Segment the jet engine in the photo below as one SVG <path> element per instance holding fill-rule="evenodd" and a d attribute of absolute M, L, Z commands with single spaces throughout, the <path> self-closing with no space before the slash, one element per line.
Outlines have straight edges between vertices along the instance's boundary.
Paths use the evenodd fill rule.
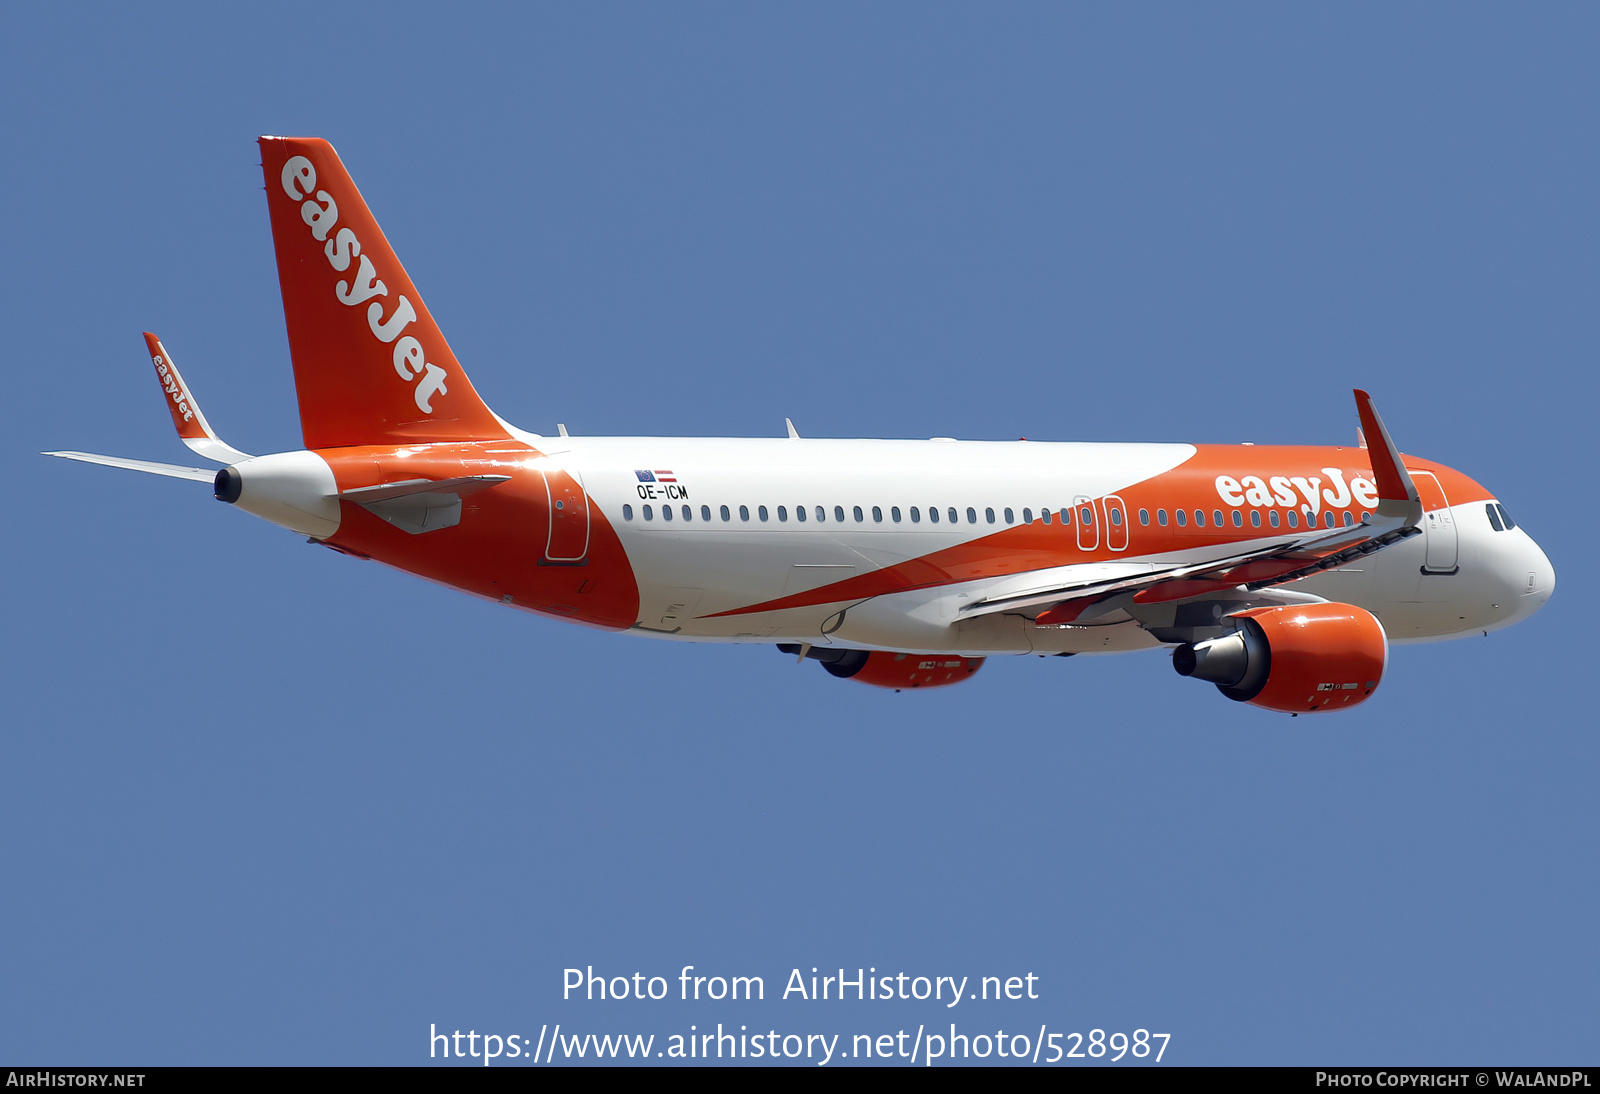
<path fill-rule="evenodd" d="M 819 661 L 830 675 L 897 691 L 909 688 L 946 686 L 968 679 L 983 663 L 985 658 L 946 654 L 911 654 L 824 647 L 805 649 L 805 657 Z M 779 644 L 779 651 L 792 655 L 799 654 L 803 648 L 796 644 Z"/>
<path fill-rule="evenodd" d="M 1228 698 L 1277 711 L 1293 713 L 1346 709 L 1362 702 L 1378 687 L 1387 663 L 1387 637 L 1378 619 L 1362 608 L 1338 602 L 1256 608 L 1234 615 L 1239 627 L 1234 633 L 1202 642 L 1181 644 L 1173 652 L 1173 666 L 1179 674 L 1211 682 Z"/>

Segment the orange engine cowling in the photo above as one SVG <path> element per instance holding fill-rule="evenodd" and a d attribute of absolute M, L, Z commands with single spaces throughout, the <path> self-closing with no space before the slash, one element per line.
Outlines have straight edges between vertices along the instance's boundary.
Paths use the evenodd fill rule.
<path fill-rule="evenodd" d="M 964 681 L 977 671 L 986 659 L 955 655 L 903 654 L 874 651 L 868 654 L 856 671 L 849 673 L 837 671 L 833 665 L 824 665 L 829 672 L 870 685 L 896 689 L 944 686 Z"/>
<path fill-rule="evenodd" d="M 1279 711 L 1293 713 L 1346 709 L 1364 701 L 1377 688 L 1387 664 L 1387 637 L 1378 619 L 1360 607 L 1336 602 L 1251 609 L 1236 615 L 1240 628 L 1231 635 L 1178 647 L 1173 654 L 1173 665 L 1180 674 L 1212 682 L 1228 698 Z"/>
<path fill-rule="evenodd" d="M 825 647 L 807 648 L 804 657 L 821 662 L 828 674 L 875 686 L 897 690 L 951 685 L 967 679 L 983 664 L 985 658 L 946 654 L 910 654 Z M 796 644 L 779 644 L 779 651 L 790 654 L 800 654 L 802 647 Z"/>

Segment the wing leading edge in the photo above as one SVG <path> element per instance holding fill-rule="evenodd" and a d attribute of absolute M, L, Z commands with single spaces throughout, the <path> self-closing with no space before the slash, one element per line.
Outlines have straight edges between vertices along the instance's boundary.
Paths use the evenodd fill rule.
<path fill-rule="evenodd" d="M 1354 390 L 1364 435 L 1368 442 L 1379 498 L 1377 509 L 1359 524 L 1261 544 L 1222 559 L 1156 569 L 1143 574 L 1064 583 L 1052 589 L 1039 589 L 977 601 L 961 610 L 964 617 L 1042 609 L 1034 619 L 1039 626 L 1072 623 L 1093 606 L 1115 595 L 1130 593 L 1134 604 L 1157 604 L 1240 588 L 1254 592 L 1337 568 L 1418 534 L 1422 511 L 1419 494 L 1366 391 Z"/>

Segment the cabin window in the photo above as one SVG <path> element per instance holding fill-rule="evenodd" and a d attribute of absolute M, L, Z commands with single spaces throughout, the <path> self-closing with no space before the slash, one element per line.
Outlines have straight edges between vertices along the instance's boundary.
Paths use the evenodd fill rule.
<path fill-rule="evenodd" d="M 816 520 L 820 523 L 826 521 L 826 512 L 824 507 L 819 505 L 815 507 L 815 512 Z M 838 519 L 842 522 L 842 511 L 836 509 Z"/>
<path fill-rule="evenodd" d="M 1139 518 L 1141 526 L 1148 526 L 1150 522 L 1149 517 L 1149 513 L 1147 509 L 1141 508 L 1139 511 Z"/>
<path fill-rule="evenodd" d="M 1092 508 L 1088 506 L 1081 506 L 1078 511 L 1080 522 L 1085 529 L 1094 526 L 1094 516 Z"/>
<path fill-rule="evenodd" d="M 1335 519 L 1332 511 L 1326 511 L 1324 514 L 1324 526 L 1327 528 L 1333 528 Z"/>
<path fill-rule="evenodd" d="M 939 511 L 937 507 L 930 507 L 928 511 L 929 519 L 931 523 L 938 523 L 940 519 Z"/>
<path fill-rule="evenodd" d="M 663 505 L 661 510 L 663 519 L 670 522 L 673 518 L 673 513 L 670 505 Z"/>
<path fill-rule="evenodd" d="M 864 516 L 862 508 L 859 506 L 853 506 L 853 517 L 856 523 L 861 523 L 864 521 Z"/>
<path fill-rule="evenodd" d="M 967 507 L 966 511 L 967 519 L 969 524 L 977 524 L 976 510 L 972 507 Z M 991 510 L 990 520 L 992 521 L 992 512 Z"/>
<path fill-rule="evenodd" d="M 767 507 L 762 505 L 758 507 L 758 519 L 762 522 L 767 522 L 769 519 L 769 512 Z"/>
<path fill-rule="evenodd" d="M 1023 522 L 1030 525 L 1033 521 L 1032 510 L 1029 508 L 1023 508 Z"/>
<path fill-rule="evenodd" d="M 891 516 L 892 522 L 897 523 L 901 522 L 901 510 L 897 507 L 891 507 Z"/>
<path fill-rule="evenodd" d="M 777 507 L 777 514 L 779 522 L 786 522 L 788 519 L 787 507 L 781 505 Z"/>
<path fill-rule="evenodd" d="M 1194 523 L 1195 527 L 1205 527 L 1205 516 L 1203 511 L 1199 510 L 1194 510 Z"/>
<path fill-rule="evenodd" d="M 1261 527 L 1261 515 L 1259 510 L 1251 510 L 1251 520 L 1252 526 L 1257 528 Z"/>
<path fill-rule="evenodd" d="M 1285 517 L 1290 528 L 1298 528 L 1298 516 L 1296 511 L 1290 510 Z"/>
<path fill-rule="evenodd" d="M 1219 510 L 1213 510 L 1213 525 L 1219 528 L 1223 527 L 1224 519 L 1222 512 Z"/>
<path fill-rule="evenodd" d="M 702 520 L 709 522 L 711 519 L 710 509 L 708 505 L 701 505 L 701 516 Z M 724 520 L 729 519 L 725 505 L 722 509 L 722 517 Z"/>
<path fill-rule="evenodd" d="M 1066 507 L 1059 510 L 1059 514 L 1061 522 L 1064 526 L 1072 524 L 1072 517 L 1073 511 L 1070 507 Z"/>
<path fill-rule="evenodd" d="M 681 510 L 683 518 L 686 522 L 692 520 L 692 510 L 690 506 L 686 504 L 681 506 Z"/>
<path fill-rule="evenodd" d="M 1007 507 L 1003 511 L 1004 522 L 1008 525 L 1014 523 L 1014 514 L 1011 508 Z"/>
<path fill-rule="evenodd" d="M 1239 510 L 1231 510 L 1231 516 L 1232 522 L 1235 527 L 1242 527 L 1242 512 Z M 1259 525 L 1259 515 L 1256 518 L 1256 524 Z"/>
<path fill-rule="evenodd" d="M 985 508 L 986 523 L 992 524 L 996 523 L 996 519 L 995 510 L 992 508 Z"/>
<path fill-rule="evenodd" d="M 1043 509 L 1041 512 L 1041 519 L 1045 525 L 1049 525 L 1053 523 L 1054 515 L 1053 511 L 1049 509 Z"/>
<path fill-rule="evenodd" d="M 1122 513 L 1120 509 L 1112 507 L 1109 511 L 1109 517 L 1113 526 L 1121 527 L 1122 523 Z"/>
<path fill-rule="evenodd" d="M 1349 527 L 1353 525 L 1353 514 L 1349 511 L 1345 511 L 1343 515 L 1343 522 L 1344 526 Z"/>
<path fill-rule="evenodd" d="M 1187 512 L 1180 509 L 1175 511 L 1176 523 L 1178 527 L 1186 527 L 1188 522 Z"/>
<path fill-rule="evenodd" d="M 1274 529 L 1280 526 L 1280 516 L 1277 510 L 1271 510 L 1269 513 L 1269 523 Z"/>
<path fill-rule="evenodd" d="M 653 509 L 651 505 L 647 504 L 642 507 L 644 519 L 647 521 L 653 520 Z"/>
<path fill-rule="evenodd" d="M 910 507 L 910 518 L 912 523 L 919 523 L 921 520 L 921 515 L 918 507 L 912 506 L 914 507 Z"/>
<path fill-rule="evenodd" d="M 623 504 L 623 513 L 625 521 L 633 521 L 633 510 L 631 504 Z"/>
<path fill-rule="evenodd" d="M 796 507 L 795 512 L 796 520 L 799 522 L 804 522 L 808 519 L 807 514 L 806 507 L 802 505 Z"/>
<path fill-rule="evenodd" d="M 1486 511 L 1490 524 L 1494 531 L 1499 532 L 1504 530 L 1502 524 L 1493 504 L 1487 504 Z M 628 508 L 625 506 L 625 513 Z"/>
<path fill-rule="evenodd" d="M 720 505 L 720 517 L 723 522 L 729 522 L 731 518 L 730 508 L 726 505 Z"/>
<path fill-rule="evenodd" d="M 1157 521 L 1160 526 L 1166 527 L 1168 523 L 1168 520 L 1166 512 L 1164 508 L 1157 510 Z"/>
<path fill-rule="evenodd" d="M 872 515 L 874 523 L 881 523 L 883 519 L 883 515 L 881 507 L 877 506 L 872 506 Z"/>
<path fill-rule="evenodd" d="M 739 515 L 741 521 L 748 522 L 750 518 L 749 510 L 746 505 L 739 505 Z"/>
<path fill-rule="evenodd" d="M 949 523 L 953 524 L 958 523 L 958 515 L 957 511 L 953 506 L 947 510 L 947 516 Z"/>

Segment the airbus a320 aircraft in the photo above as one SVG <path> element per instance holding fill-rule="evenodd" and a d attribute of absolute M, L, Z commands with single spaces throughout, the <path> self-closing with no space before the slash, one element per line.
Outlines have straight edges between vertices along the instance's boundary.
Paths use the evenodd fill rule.
<path fill-rule="evenodd" d="M 144 337 L 181 440 L 220 472 L 76 452 L 49 454 L 212 483 L 215 497 L 352 557 L 373 559 L 516 608 L 606 628 L 688 640 L 770 643 L 839 677 L 895 689 L 949 685 L 969 678 L 989 655 L 1096 653 L 1168 646 L 1178 673 L 1213 683 L 1227 698 L 1293 714 L 1353 708 L 1382 681 L 1390 643 L 1483 634 L 1533 615 L 1553 594 L 1553 566 L 1490 491 L 1455 469 L 1399 453 L 1364 391 L 1354 392 L 1363 441 L 1353 447 L 801 439 L 701 439 L 544 437 L 510 426 L 481 400 L 331 146 L 321 139 L 266 137 L 259 139 L 305 449 L 253 457 L 218 440 L 159 339 Z"/>

